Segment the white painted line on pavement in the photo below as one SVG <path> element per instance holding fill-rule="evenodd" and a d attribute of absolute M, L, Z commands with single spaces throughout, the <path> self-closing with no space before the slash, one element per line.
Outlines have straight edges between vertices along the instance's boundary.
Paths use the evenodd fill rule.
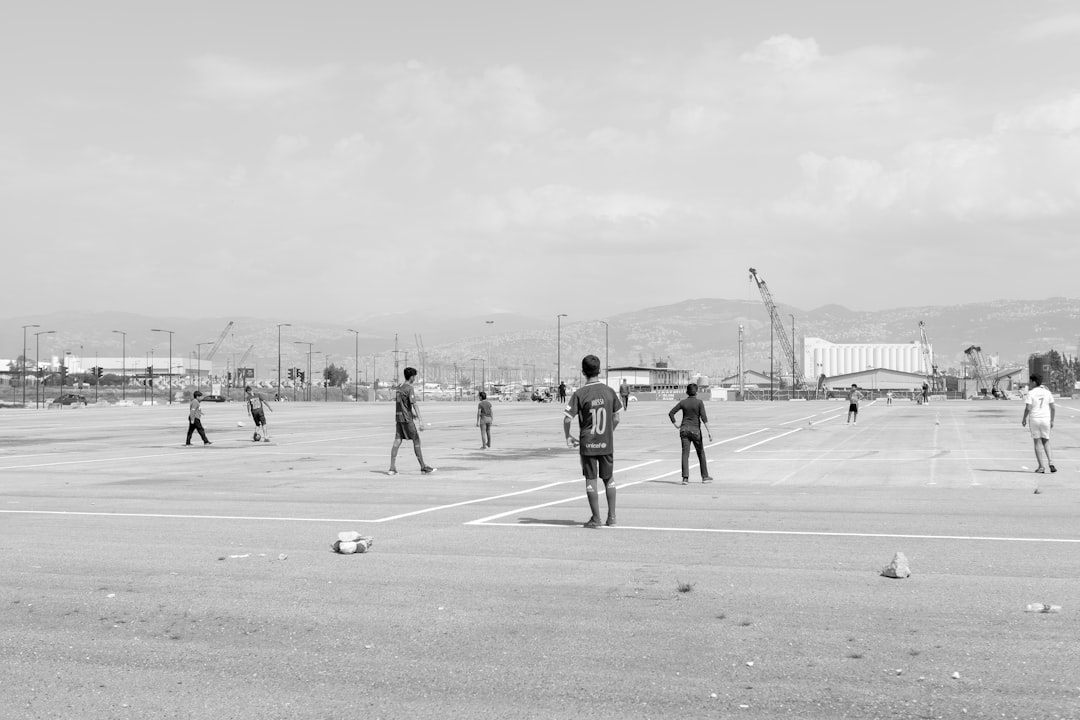
<path fill-rule="evenodd" d="M 747 437 L 769 430 L 769 428 L 762 428 L 757 430 L 737 436 L 711 443 L 705 446 L 706 448 L 710 448 Z"/>
<path fill-rule="evenodd" d="M 138 513 L 103 512 L 65 511 L 20 510 L 10 510 L 0 509 L 0 513 L 17 514 L 112 517 L 186 519 L 227 520 L 309 522 L 362 523 L 369 523 L 374 521 L 355 519 L 323 518 L 280 517 L 244 516 L 192 515 L 178 514 Z"/>
<path fill-rule="evenodd" d="M 130 460 L 172 456 L 186 452 L 179 447 L 175 452 L 147 455 L 113 458 L 86 459 L 22 465 L 8 466 L 0 466 L 0 470 L 24 469 L 42 467 L 92 463 L 115 462 L 122 462 Z"/>
<path fill-rule="evenodd" d="M 783 422 L 784 423 L 778 423 L 780 426 L 790 424 L 795 422 L 799 422 L 804 420 L 808 420 L 816 416 L 817 414 L 812 415 L 804 417 Z"/>
<path fill-rule="evenodd" d="M 802 430 L 802 428 L 797 428 L 760 441 L 736 450 L 733 452 L 740 453 L 776 439 L 778 439 Z"/>
<path fill-rule="evenodd" d="M 587 496 L 584 492 L 570 497 L 533 506 L 521 508 L 475 520 L 464 523 L 467 525 L 485 524 L 492 520 L 519 513 L 574 501 L 579 501 Z M 620 489 L 676 475 L 681 473 L 681 468 L 663 474 L 640 480 L 622 484 L 616 486 Z"/>
<path fill-rule="evenodd" d="M 930 535 L 874 533 L 852 533 L 817 531 L 789 531 L 730 529 L 663 527 L 649 526 L 630 526 L 620 525 L 606 530 L 637 530 L 671 532 L 798 536 L 876 538 L 979 541 L 1051 543 L 1080 544 L 1080 538 L 1036 538 L 1014 537 L 977 536 Z M 481 524 L 494 527 L 504 527 L 531 528 L 535 527 L 566 528 L 565 523 L 509 523 L 474 521 L 466 524 L 475 525 Z"/>
<path fill-rule="evenodd" d="M 534 492 L 552 487 L 575 482 L 582 482 L 581 477 L 570 480 L 560 481 L 513 492 L 433 507 L 378 519 L 371 522 L 384 522 L 431 512 L 515 496 Z M 627 471 L 646 466 L 661 461 L 659 460 L 652 460 L 637 465 L 616 469 L 615 473 Z"/>

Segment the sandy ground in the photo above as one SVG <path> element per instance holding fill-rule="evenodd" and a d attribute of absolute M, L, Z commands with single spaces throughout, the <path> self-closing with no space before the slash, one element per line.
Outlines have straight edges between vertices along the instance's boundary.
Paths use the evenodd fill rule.
<path fill-rule="evenodd" d="M 1017 401 L 954 401 L 920 408 L 905 402 L 865 406 L 856 425 L 847 425 L 839 402 L 711 403 L 710 484 L 680 485 L 678 436 L 667 421 L 668 403 L 633 403 L 616 435 L 619 526 L 586 531 L 587 507 L 575 452 L 562 445 L 560 408 L 529 403 L 495 404 L 494 449 L 481 451 L 473 404 L 426 403 L 425 459 L 439 471 L 423 477 L 409 446 L 402 447 L 397 477 L 386 475 L 393 429 L 391 405 L 282 403 L 269 417 L 273 443 L 254 443 L 242 403 L 205 406 L 210 446 L 183 447 L 186 406 L 0 411 L 0 718 L 1080 718 L 1080 436 L 1077 407 L 1063 401 L 1054 438 L 1058 474 L 1038 475 Z M 376 538 L 369 554 L 342 556 L 329 551 L 338 532 L 350 529 Z M 879 576 L 897 550 L 906 554 L 914 574 L 903 581 Z M 1033 601 L 1061 605 L 1060 614 L 1025 613 Z"/>

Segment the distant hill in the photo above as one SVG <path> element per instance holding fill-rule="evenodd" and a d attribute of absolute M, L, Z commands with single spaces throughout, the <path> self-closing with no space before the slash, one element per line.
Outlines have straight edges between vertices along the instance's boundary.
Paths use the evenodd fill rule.
<path fill-rule="evenodd" d="M 375 373 L 385 379 L 392 375 L 396 334 L 399 364 L 417 364 L 418 342 L 424 345 L 428 375 L 450 379 L 456 362 L 458 375 L 479 374 L 486 358 L 499 376 L 517 379 L 554 377 L 558 334 L 556 318 L 502 314 L 480 317 L 461 317 L 412 313 L 362 317 L 343 325 L 294 318 L 281 331 L 282 365 L 304 365 L 307 361 L 308 342 L 333 363 L 351 368 L 359 345 L 361 376 L 371 375 L 372 353 L 377 353 Z M 986 355 L 997 355 L 1003 364 L 1023 363 L 1030 353 L 1054 349 L 1075 356 L 1080 335 L 1080 299 L 1054 298 L 1041 301 L 998 301 L 950 306 L 932 306 L 856 312 L 834 304 L 807 311 L 781 304 L 778 308 L 790 334 L 793 313 L 798 337 L 815 336 L 839 343 L 905 343 L 919 340 L 919 320 L 924 321 L 940 368 L 959 367 L 966 347 L 978 344 Z M 669 361 L 672 366 L 716 377 L 733 373 L 738 365 L 738 327 L 744 326 L 744 363 L 747 368 L 766 370 L 769 362 L 769 318 L 760 300 L 694 299 L 601 318 L 592 318 L 575 313 L 561 319 L 561 359 L 564 377 L 574 377 L 580 358 L 589 352 L 604 357 L 606 320 L 609 362 L 612 367 Z M 150 332 L 151 327 L 173 330 L 173 355 L 194 358 L 195 343 L 203 343 L 203 357 L 231 319 L 235 323 L 224 339 L 215 362 L 234 361 L 248 349 L 261 374 L 276 366 L 279 320 L 251 318 L 152 318 L 132 313 L 70 313 L 0 319 L 0 357 L 13 358 L 19 354 L 23 324 L 35 323 L 57 334 L 40 336 L 42 358 L 69 351 L 85 355 L 119 356 L 122 337 L 111 330 L 126 331 L 128 356 L 168 351 L 168 334 Z M 27 328 L 28 355 L 35 354 L 34 328 Z M 323 355 L 316 354 L 312 368 L 322 367 Z M 773 351 L 778 364 L 782 353 L 778 341 Z"/>

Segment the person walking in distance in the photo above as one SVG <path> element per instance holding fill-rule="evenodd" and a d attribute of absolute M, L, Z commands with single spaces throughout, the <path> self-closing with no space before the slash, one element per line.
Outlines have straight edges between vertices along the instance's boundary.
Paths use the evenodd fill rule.
<path fill-rule="evenodd" d="M 683 486 L 689 483 L 689 454 L 691 445 L 695 448 L 703 484 L 713 482 L 708 472 L 701 430 L 703 425 L 711 443 L 712 441 L 711 431 L 708 426 L 708 421 L 704 403 L 697 395 L 698 387 L 696 383 L 689 383 L 686 388 L 687 397 L 679 401 L 668 413 L 670 421 L 679 429 L 682 453 L 681 464 Z M 681 425 L 676 423 L 675 415 L 681 411 L 682 415 Z"/>
<path fill-rule="evenodd" d="M 477 412 L 477 425 L 480 429 L 481 438 L 482 444 L 481 449 L 490 449 L 491 441 L 490 429 L 493 422 L 493 411 L 491 403 L 487 399 L 487 395 L 485 391 L 480 391 Z"/>
<path fill-rule="evenodd" d="M 847 424 L 857 423 L 857 417 L 859 409 L 859 402 L 863 397 L 856 384 L 853 383 L 850 388 L 847 394 L 847 398 L 849 405 L 847 419 Z"/>
<path fill-rule="evenodd" d="M 619 395 L 624 410 L 628 410 L 630 395 L 630 388 L 625 378 L 623 378 L 619 387 Z"/>
<path fill-rule="evenodd" d="M 615 391 L 599 379 L 600 361 L 598 357 L 590 354 L 583 358 L 581 368 L 587 382 L 572 394 L 564 409 L 563 428 L 568 447 L 579 447 L 581 469 L 586 482 L 586 493 L 591 515 L 590 519 L 584 523 L 584 528 L 598 528 L 601 524 L 597 486 L 597 479 L 604 482 L 608 513 L 606 523 L 608 527 L 616 525 L 616 487 L 613 481 L 613 433 L 620 420 L 621 403 Z M 579 438 L 575 439 L 570 436 L 572 421 L 575 417 L 579 422 Z"/>
<path fill-rule="evenodd" d="M 404 370 L 405 381 L 396 389 L 395 400 L 395 439 L 392 447 L 390 468 L 387 474 L 392 475 L 397 475 L 396 461 L 399 448 L 403 440 L 412 440 L 413 448 L 423 474 L 430 474 L 435 472 L 436 468 L 427 465 L 424 461 L 421 448 L 420 433 L 425 426 L 416 402 L 413 381 L 417 373 L 417 369 L 407 366 Z"/>
<path fill-rule="evenodd" d="M 254 392 L 251 386 L 245 386 L 244 390 L 246 398 L 246 409 L 255 426 L 255 431 L 253 435 L 253 441 L 257 443 L 260 439 L 265 442 L 270 442 L 266 425 L 265 409 L 272 411 L 272 407 L 264 401 L 262 397 Z"/>
<path fill-rule="evenodd" d="M 201 420 L 202 416 L 201 402 L 202 392 L 197 390 L 193 394 L 192 400 L 189 406 L 189 423 L 185 445 L 190 446 L 193 433 L 197 431 L 203 441 L 204 445 L 212 445 L 205 433 Z"/>
<path fill-rule="evenodd" d="M 1031 387 L 1025 399 L 1025 405 L 1021 425 L 1029 428 L 1033 441 L 1038 466 L 1034 472 L 1045 473 L 1047 466 L 1052 474 L 1058 471 L 1053 463 L 1050 446 L 1050 433 L 1055 422 L 1056 410 L 1053 394 L 1042 384 L 1040 375 L 1031 374 L 1030 379 Z"/>
<path fill-rule="evenodd" d="M 566 393 L 567 389 L 565 383 L 560 381 L 558 388 L 558 397 L 560 403 L 566 403 Z"/>

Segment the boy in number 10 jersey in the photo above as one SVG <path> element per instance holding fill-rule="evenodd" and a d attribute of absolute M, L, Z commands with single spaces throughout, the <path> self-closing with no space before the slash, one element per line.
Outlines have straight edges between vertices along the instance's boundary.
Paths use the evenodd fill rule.
<path fill-rule="evenodd" d="M 606 526 L 614 526 L 616 522 L 615 512 L 616 488 L 613 482 L 613 432 L 619 421 L 622 404 L 614 390 L 599 380 L 600 360 L 594 355 L 586 355 L 582 361 L 582 371 L 587 381 L 585 385 L 574 392 L 564 409 L 563 427 L 567 445 L 579 447 L 582 472 L 586 481 L 586 492 L 592 517 L 583 526 L 587 528 L 597 528 L 601 524 L 597 486 L 598 479 L 604 482 L 608 511 Z M 579 424 L 579 439 L 575 440 L 570 437 L 571 423 L 576 416 Z"/>

